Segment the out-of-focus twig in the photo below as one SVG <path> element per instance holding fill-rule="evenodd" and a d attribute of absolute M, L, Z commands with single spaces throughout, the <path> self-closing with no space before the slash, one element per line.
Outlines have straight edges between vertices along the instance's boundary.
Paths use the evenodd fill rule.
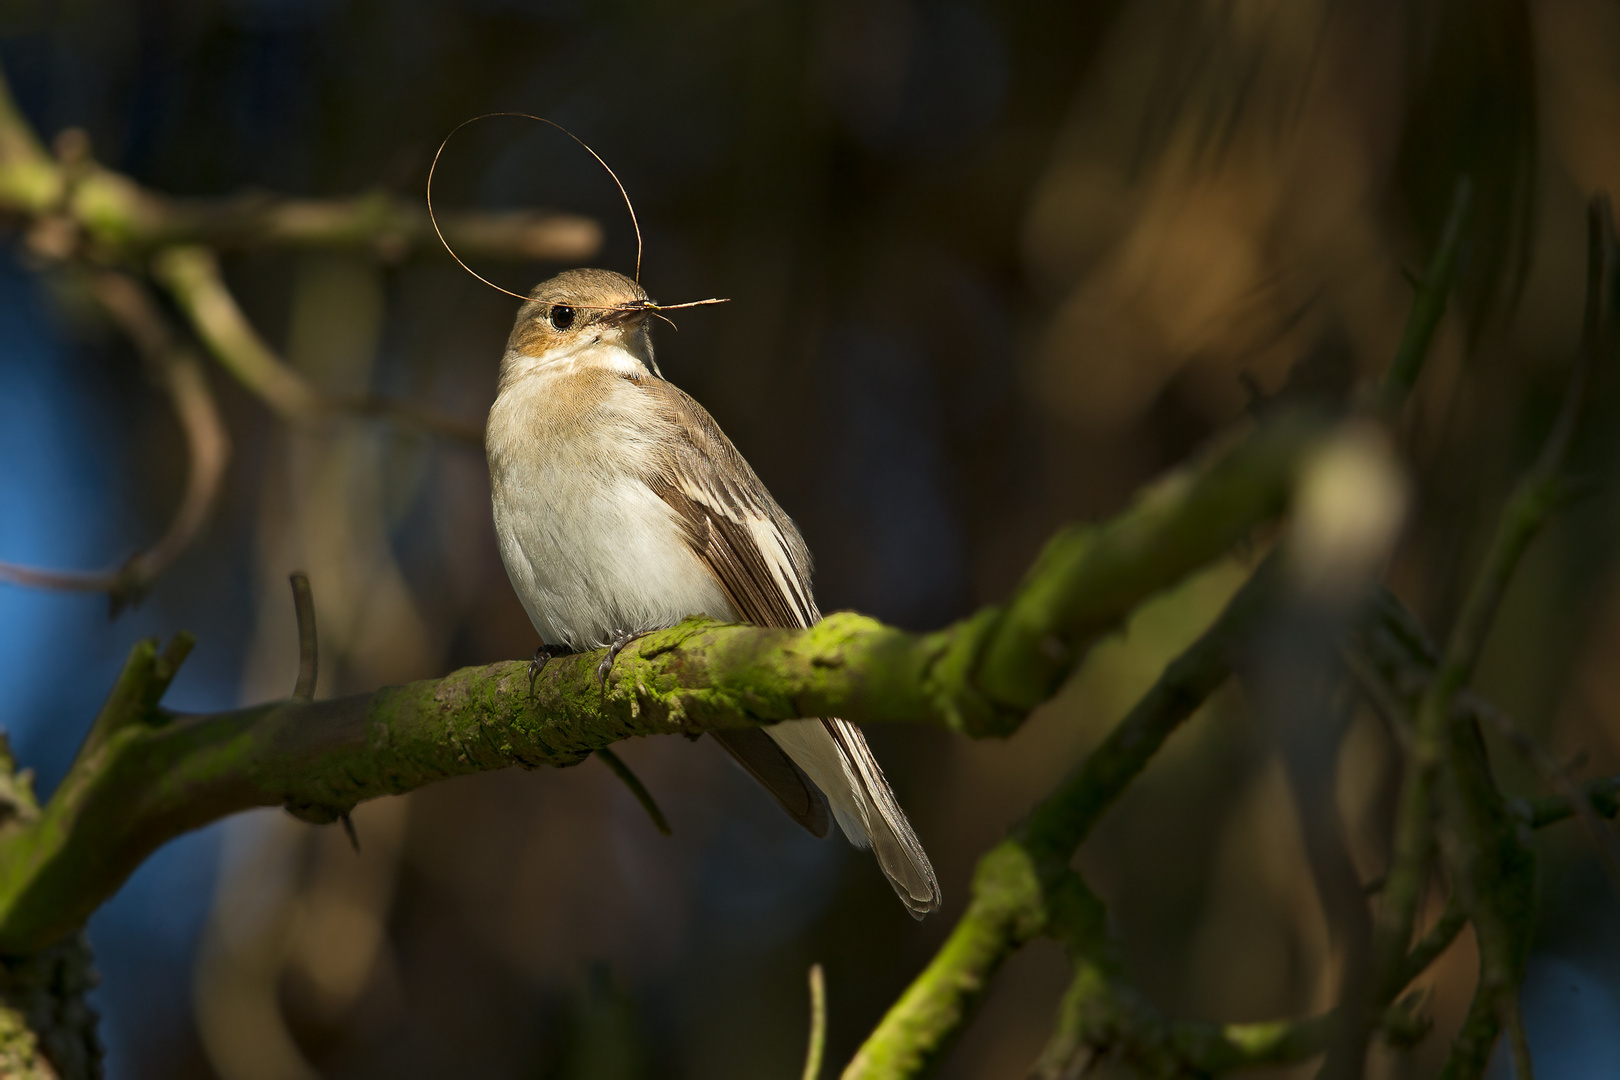
<path fill-rule="evenodd" d="M 1410 751 L 1412 736 L 1412 722 L 1408 711 L 1393 689 L 1387 685 L 1371 663 L 1354 650 L 1346 649 L 1341 653 L 1341 660 L 1364 701 L 1371 706 L 1392 737 L 1403 750 Z"/>
<path fill-rule="evenodd" d="M 1582 343 L 1558 415 L 1535 463 L 1520 481 L 1507 504 L 1481 570 L 1464 603 L 1433 680 L 1422 695 L 1414 722 L 1413 745 L 1397 818 L 1394 856 L 1379 911 L 1374 950 L 1375 970 L 1380 974 L 1379 1000 L 1389 1001 L 1410 937 L 1415 909 L 1428 872 L 1433 841 L 1432 808 L 1435 780 L 1447 756 L 1448 726 L 1454 699 L 1470 679 L 1504 593 L 1523 553 L 1565 494 L 1562 467 L 1585 397 L 1598 350 L 1608 234 L 1606 200 L 1597 200 L 1592 209 L 1586 324 Z"/>
<path fill-rule="evenodd" d="M 1540 774 L 1544 781 L 1564 796 L 1594 847 L 1616 893 L 1620 897 L 1620 843 L 1606 826 L 1602 818 L 1563 765 L 1554 759 L 1543 745 L 1493 704 L 1472 691 L 1465 690 L 1458 695 L 1457 704 L 1459 708 L 1491 727 Z"/>
<path fill-rule="evenodd" d="M 82 246 L 100 258 L 136 259 L 167 246 L 202 243 L 217 248 L 283 248 L 368 250 L 385 259 L 398 259 L 414 250 L 441 250 L 422 204 L 379 191 L 349 199 L 292 199 L 258 192 L 216 199 L 174 198 L 146 189 L 131 178 L 87 159 L 61 162 L 50 156 L 19 109 L 0 73 L 0 211 L 30 219 L 46 255 L 63 258 Z M 580 261 L 599 250 L 601 228 L 588 217 L 546 211 L 449 212 L 438 215 L 445 237 L 459 251 L 493 258 Z"/>
<path fill-rule="evenodd" d="M 292 696 L 293 701 L 310 702 L 314 700 L 318 676 L 318 639 L 313 596 L 307 573 L 297 571 L 288 576 L 293 594 L 299 641 L 299 670 Z"/>
<path fill-rule="evenodd" d="M 1441 914 L 1434 924 L 1413 947 L 1404 960 L 1400 983 L 1403 988 L 1424 971 L 1447 950 L 1468 921 L 1468 913 L 1457 893 L 1453 892 Z"/>
<path fill-rule="evenodd" d="M 479 448 L 483 444 L 482 424 L 447 418 L 421 406 L 375 397 L 344 399 L 326 398 L 269 347 L 247 319 L 226 284 L 213 251 L 199 246 L 178 246 L 164 250 L 152 262 L 153 271 L 187 317 L 197 335 L 221 365 L 284 420 L 294 424 L 311 424 L 341 414 L 382 417 Z"/>
<path fill-rule="evenodd" d="M 0 579 L 34 587 L 108 593 L 113 614 L 143 598 L 155 580 L 194 540 L 213 506 L 230 454 L 230 442 L 201 365 L 194 353 L 179 341 L 156 304 L 140 284 L 118 271 L 99 271 L 90 280 L 97 299 L 138 348 L 154 380 L 167 394 L 182 428 L 188 450 L 188 472 L 184 494 L 167 530 L 151 547 L 132 555 L 122 566 L 102 571 L 83 572 L 48 570 L 0 562 Z"/>
<path fill-rule="evenodd" d="M 1542 828 L 1567 819 L 1580 812 L 1575 803 L 1586 801 L 1601 817 L 1611 818 L 1620 812 L 1620 777 L 1601 777 L 1589 781 L 1581 786 L 1578 798 L 1574 800 L 1561 796 L 1546 796 L 1526 801 L 1522 806 L 1528 823 L 1535 828 Z"/>
<path fill-rule="evenodd" d="M 1286 543 L 1287 587 L 1238 675 L 1255 714 L 1265 719 L 1284 766 L 1313 883 L 1327 923 L 1330 946 L 1339 959 L 1339 1002 L 1365 1000 L 1371 925 L 1366 896 L 1350 848 L 1335 789 L 1340 743 L 1354 716 L 1357 700 L 1339 666 L 1340 641 L 1359 618 L 1393 547 L 1404 518 L 1407 484 L 1381 427 L 1362 420 L 1349 425 L 1303 468 Z M 1341 1012 L 1318 1080 L 1362 1080 L 1367 1040 L 1363 1018 L 1353 1006 Z"/>
<path fill-rule="evenodd" d="M 803 1080 L 819 1080 L 824 1060 L 827 1019 L 827 1005 L 824 973 L 820 963 L 811 965 L 808 977 L 811 1007 L 809 1039 L 805 1065 L 802 1075 Z"/>
<path fill-rule="evenodd" d="M 600 758 L 632 793 L 649 817 L 657 830 L 666 837 L 672 835 L 671 827 L 649 790 L 624 761 L 612 750 L 604 747 L 595 751 L 596 756 Z"/>
<path fill-rule="evenodd" d="M 1534 1080 L 1534 1068 L 1516 989 L 1509 996 L 1504 1006 L 1505 1020 L 1509 1038 L 1509 1044 L 1514 1073 L 1514 1080 Z"/>
<path fill-rule="evenodd" d="M 261 338 L 241 310 L 226 285 L 213 252 L 198 246 L 172 247 L 158 254 L 151 263 L 155 277 L 168 291 L 200 339 L 223 368 L 285 420 L 304 423 L 322 410 L 320 396 L 301 375 L 285 364 Z"/>
<path fill-rule="evenodd" d="M 1447 306 L 1456 273 L 1462 232 L 1472 201 L 1472 180 L 1464 175 L 1456 182 L 1449 211 L 1438 242 L 1422 278 L 1417 282 L 1412 311 L 1396 353 L 1378 393 L 1378 409 L 1387 416 L 1393 416 L 1402 406 L 1414 387 Z"/>
<path fill-rule="evenodd" d="M 1030 1080 L 1079 1080 L 1099 1060 L 1121 1061 L 1141 1076 L 1210 1076 L 1229 1070 L 1304 1061 L 1321 1053 L 1337 1022 L 1334 1014 L 1295 1019 L 1235 1024 L 1175 1021 L 1166 1018 L 1124 978 L 1123 967 L 1107 931 L 1107 916 L 1102 903 L 1074 870 L 1056 871 L 1044 884 L 1050 934 L 1065 946 L 1075 973 L 1060 1003 L 1053 1034 L 1029 1073 Z"/>

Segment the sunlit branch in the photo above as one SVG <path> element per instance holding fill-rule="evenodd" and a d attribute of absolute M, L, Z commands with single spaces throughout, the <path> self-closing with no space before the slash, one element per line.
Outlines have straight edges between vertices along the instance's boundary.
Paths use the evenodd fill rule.
<path fill-rule="evenodd" d="M 697 619 L 638 639 L 622 651 L 603 684 L 595 674 L 599 653 L 554 658 L 530 685 L 527 663 L 509 662 L 339 700 L 277 703 L 213 715 L 179 716 L 158 710 L 157 698 L 171 673 L 153 643 L 138 645 L 92 739 L 33 826 L 0 837 L 0 953 L 36 948 L 75 928 L 155 847 L 182 832 L 251 806 L 280 805 L 311 821 L 335 821 L 362 800 L 407 791 L 447 777 L 512 766 L 572 765 L 594 750 L 637 735 L 698 732 L 815 715 L 839 715 L 857 722 L 926 722 L 980 737 L 1013 731 L 1025 715 L 989 705 L 974 683 L 975 659 L 996 647 L 1000 609 L 991 608 L 939 632 L 913 635 L 851 613 L 834 614 L 806 631 L 724 625 Z M 1026 578 L 1012 604 L 1034 591 L 1049 600 L 1047 635 L 1067 635 L 1069 614 L 1081 612 L 1089 625 L 1116 623 L 1143 600 L 1223 553 L 1226 538 L 1285 503 L 1293 464 L 1319 436 L 1320 425 L 1305 415 L 1283 415 L 1255 431 L 1250 438 L 1172 475 L 1139 503 L 1091 530 L 1108 559 L 1042 560 Z M 1060 791 L 1031 822 L 1027 842 L 1042 852 L 1075 845 L 1101 806 L 1085 777 Z M 1096 759 L 1116 795 L 1150 753 L 1134 745 Z M 1190 712 L 1189 698 L 1173 696 L 1154 708 Z M 1172 665 L 1172 680 L 1207 678 L 1207 674 Z M 1142 540 L 1130 556 L 1117 544 L 1120 535 Z M 1135 587 L 1121 591 L 1111 576 L 1121 572 Z"/>

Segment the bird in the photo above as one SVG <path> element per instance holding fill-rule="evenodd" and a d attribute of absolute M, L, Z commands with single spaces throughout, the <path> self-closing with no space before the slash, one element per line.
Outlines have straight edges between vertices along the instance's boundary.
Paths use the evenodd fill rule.
<path fill-rule="evenodd" d="M 820 618 L 811 587 L 811 555 L 798 529 L 706 410 L 662 375 L 655 359 L 648 320 L 658 308 L 638 282 L 611 270 L 574 268 L 535 286 L 519 309 L 506 347 L 485 433 L 495 531 L 507 574 L 542 643 L 536 657 L 608 647 L 603 673 L 626 642 L 694 615 L 771 627 L 809 627 Z M 870 849 L 904 906 L 918 920 L 940 907 L 941 893 L 934 870 L 858 727 L 839 718 L 806 718 L 709 734 L 802 825 L 819 838 L 829 833 L 829 813 L 850 843 Z"/>

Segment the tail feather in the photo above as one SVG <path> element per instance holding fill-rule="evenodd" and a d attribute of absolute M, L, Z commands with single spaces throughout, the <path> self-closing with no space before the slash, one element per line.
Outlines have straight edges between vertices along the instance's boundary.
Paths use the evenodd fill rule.
<path fill-rule="evenodd" d="M 829 829 L 828 803 L 826 798 L 775 742 L 768 738 L 763 730 L 756 728 L 727 730 L 710 733 L 740 766 L 768 790 L 791 817 L 818 838 L 825 838 Z"/>
<path fill-rule="evenodd" d="M 835 820 L 853 845 L 872 848 L 885 875 L 910 913 L 918 919 L 938 909 L 941 902 L 940 888 L 930 862 L 858 728 L 839 718 L 788 721 L 764 729 L 827 797 Z"/>

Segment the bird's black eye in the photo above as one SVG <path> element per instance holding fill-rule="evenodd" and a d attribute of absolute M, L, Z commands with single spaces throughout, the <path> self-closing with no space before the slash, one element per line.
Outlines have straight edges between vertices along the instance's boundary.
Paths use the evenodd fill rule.
<path fill-rule="evenodd" d="M 573 325 L 576 315 L 575 309 L 567 305 L 553 304 L 549 310 L 548 320 L 553 329 L 560 331 L 566 330 Z"/>

